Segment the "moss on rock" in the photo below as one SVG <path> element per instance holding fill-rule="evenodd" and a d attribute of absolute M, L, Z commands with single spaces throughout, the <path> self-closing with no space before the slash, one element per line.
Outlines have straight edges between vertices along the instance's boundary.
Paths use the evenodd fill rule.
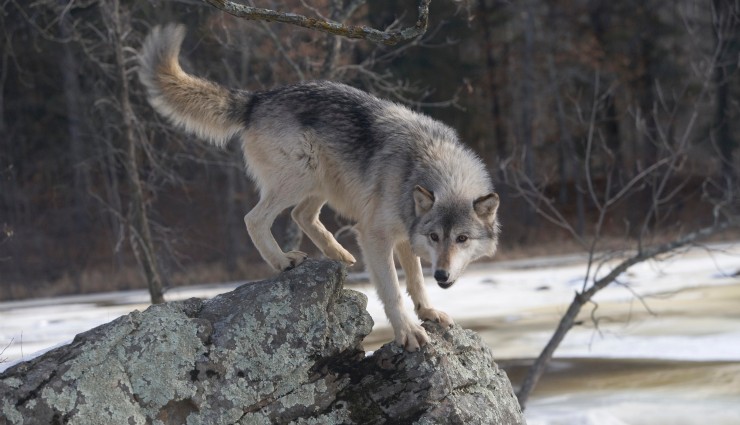
<path fill-rule="evenodd" d="M 268 281 L 250 283 L 209 300 L 194 299 L 154 306 L 143 312 L 134 312 L 77 336 L 73 342 L 0 373 L 0 422 L 12 424 L 45 423 L 96 424 L 229 424 L 468 423 L 524 423 L 507 379 L 493 362 L 490 352 L 474 333 L 457 328 L 442 330 L 428 324 L 432 342 L 420 352 L 410 354 L 391 343 L 367 358 L 360 343 L 374 325 L 365 309 L 367 300 L 361 293 L 343 289 L 345 268 L 331 261 L 308 261 L 297 268 Z"/>

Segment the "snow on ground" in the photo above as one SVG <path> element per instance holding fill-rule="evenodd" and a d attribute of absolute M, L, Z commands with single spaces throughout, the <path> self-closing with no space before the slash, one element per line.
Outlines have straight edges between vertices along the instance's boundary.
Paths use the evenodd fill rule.
<path fill-rule="evenodd" d="M 703 298 L 702 294 L 692 293 L 691 288 L 721 287 L 740 283 L 740 279 L 731 276 L 740 269 L 740 244 L 713 245 L 711 250 L 695 249 L 659 262 L 646 262 L 633 267 L 619 279 L 620 284 L 610 286 L 599 292 L 595 298 L 603 315 L 598 331 L 585 316 L 586 325 L 574 328 L 558 351 L 558 356 L 573 357 L 649 358 L 681 360 L 740 360 L 740 310 L 730 322 L 724 312 L 718 311 L 720 316 L 682 317 L 681 311 L 655 313 L 653 307 L 685 298 Z M 586 269 L 584 258 L 562 257 L 559 266 L 557 257 L 511 262 L 473 265 L 451 289 L 443 290 L 429 279 L 427 286 L 432 305 L 446 312 L 464 326 L 485 332 L 484 338 L 493 348 L 497 358 L 535 357 L 546 343 L 561 315 L 583 284 Z M 387 339 L 392 336 L 382 329 L 390 326 L 383 313 L 382 306 L 370 286 L 359 289 L 369 296 L 368 310 L 376 322 L 375 330 Z M 496 338 L 507 338 L 511 328 L 518 331 L 514 345 Z M 587 305 L 584 309 L 589 314 L 594 305 Z M 407 308 L 411 311 L 413 307 L 407 296 Z M 636 294 L 643 298 L 646 307 L 636 298 Z M 603 267 L 599 275 L 608 273 L 608 268 Z M 689 299 L 699 305 L 703 301 Z M 523 333 L 520 328 L 528 325 Z"/>
<path fill-rule="evenodd" d="M 675 425 L 693 425 L 697 424 L 730 425 L 740 424 L 740 410 L 737 395 L 708 398 L 691 396 L 681 392 L 669 392 L 639 391 L 626 393 L 598 392 L 579 396 L 575 401 L 572 397 L 556 397 L 533 401 L 526 416 L 528 425 L 654 425 L 658 424 Z"/>
<path fill-rule="evenodd" d="M 608 287 L 596 295 L 598 327 L 590 317 L 595 305 L 588 305 L 580 318 L 583 323 L 573 328 L 556 352 L 556 358 L 642 359 L 701 362 L 740 362 L 740 279 L 734 276 L 740 269 L 740 243 L 711 245 L 708 249 L 695 248 L 656 262 L 652 261 L 636 265 L 620 277 L 619 284 Z M 584 256 L 562 256 L 515 261 L 474 264 L 451 289 L 442 290 L 430 278 L 427 282 L 430 299 L 435 307 L 448 313 L 458 322 L 479 332 L 492 348 L 497 359 L 533 358 L 543 347 L 576 291 L 582 288 L 586 268 Z M 727 370 L 722 368 L 722 373 L 683 385 L 681 380 L 659 389 L 621 388 L 611 380 L 600 391 L 584 391 L 568 387 L 557 394 L 535 394 L 526 412 L 530 425 L 581 424 L 585 425 L 698 424 L 740 424 L 740 390 L 723 390 L 740 386 L 740 376 L 727 381 Z M 0 303 L 0 361 L 0 371 L 16 361 L 32 358 L 36 352 L 70 341 L 77 334 L 135 310 L 147 309 L 148 294 L 144 291 L 124 292 Z M 368 284 L 351 287 L 368 295 L 368 311 L 376 322 L 373 332 L 366 340 L 366 349 L 373 349 L 393 338 L 378 297 Z M 239 283 L 174 288 L 165 295 L 168 300 L 208 297 L 234 289 Z M 714 394 L 695 398 L 696 390 L 713 388 Z M 609 265 L 599 270 L 599 276 L 608 273 Z M 594 376 L 590 382 L 597 382 L 604 377 Z M 414 309 L 406 296 L 409 313 Z"/>

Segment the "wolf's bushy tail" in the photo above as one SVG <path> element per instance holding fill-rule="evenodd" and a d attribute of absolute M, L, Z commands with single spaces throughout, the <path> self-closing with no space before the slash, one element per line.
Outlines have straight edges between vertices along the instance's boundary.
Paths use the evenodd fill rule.
<path fill-rule="evenodd" d="M 147 37 L 139 54 L 139 78 L 146 88 L 149 101 L 156 110 L 177 125 L 217 145 L 223 145 L 237 132 L 244 127 L 239 112 L 244 104 L 247 93 L 232 91 L 209 81 L 187 74 L 180 66 L 178 57 L 185 34 L 184 25 L 169 24 L 155 27 Z"/>

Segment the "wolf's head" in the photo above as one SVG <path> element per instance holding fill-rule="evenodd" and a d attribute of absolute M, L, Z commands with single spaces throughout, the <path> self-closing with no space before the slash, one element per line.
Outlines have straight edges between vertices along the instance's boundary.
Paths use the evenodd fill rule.
<path fill-rule="evenodd" d="M 457 196 L 450 199 L 435 199 L 435 193 L 416 185 L 413 194 L 417 222 L 411 235 L 411 243 L 416 254 L 431 262 L 435 279 L 442 288 L 449 288 L 462 273 L 469 263 L 484 256 L 494 256 L 497 247 L 499 228 L 497 217 L 497 211 L 499 204 L 499 196 L 492 192 L 473 199 L 463 199 Z"/>

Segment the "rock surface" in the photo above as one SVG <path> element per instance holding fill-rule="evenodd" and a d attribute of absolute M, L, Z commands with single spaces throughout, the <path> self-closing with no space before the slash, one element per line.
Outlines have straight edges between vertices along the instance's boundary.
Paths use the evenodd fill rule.
<path fill-rule="evenodd" d="M 358 292 L 343 289 L 344 267 L 331 261 L 307 261 L 303 265 L 274 279 L 245 285 L 210 300 L 193 299 L 153 306 L 142 312 L 137 311 L 77 336 L 72 343 L 15 366 L 0 374 L 0 423 L 19 424 L 375 424 L 514 424 L 525 423 L 506 374 L 494 365 L 491 353 L 476 334 L 457 327 L 445 330 L 427 322 L 432 343 L 417 353 L 407 353 L 390 343 L 366 358 L 360 342 L 371 330 L 373 322 L 365 309 L 367 299 Z"/>

